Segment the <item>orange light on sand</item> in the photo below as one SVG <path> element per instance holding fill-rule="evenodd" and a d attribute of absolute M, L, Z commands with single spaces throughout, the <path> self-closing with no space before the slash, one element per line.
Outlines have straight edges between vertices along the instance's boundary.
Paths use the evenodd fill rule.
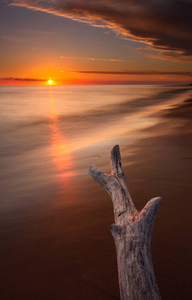
<path fill-rule="evenodd" d="M 53 84 L 53 82 L 50 78 L 50 80 L 48 80 L 48 84 L 51 85 Z"/>

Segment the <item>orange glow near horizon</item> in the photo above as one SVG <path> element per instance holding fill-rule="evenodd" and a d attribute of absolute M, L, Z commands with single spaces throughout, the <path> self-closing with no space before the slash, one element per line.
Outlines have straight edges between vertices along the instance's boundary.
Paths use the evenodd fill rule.
<path fill-rule="evenodd" d="M 54 80 L 50 79 L 40 79 L 42 78 L 46 78 L 46 74 L 42 74 L 42 77 L 38 76 L 32 76 L 37 79 L 32 80 L 23 78 L 24 79 L 14 78 L 10 77 L 2 79 L 0 77 L 0 85 L 46 85 L 50 86 L 55 85 L 99 85 L 128 84 L 141 83 L 147 84 L 149 81 L 149 85 L 152 81 L 152 83 L 171 82 L 191 82 L 190 76 L 179 76 L 158 74 L 154 75 L 138 75 L 104 74 L 87 74 L 75 72 L 66 71 L 64 75 L 63 73 L 58 74 L 54 74 L 55 78 Z"/>

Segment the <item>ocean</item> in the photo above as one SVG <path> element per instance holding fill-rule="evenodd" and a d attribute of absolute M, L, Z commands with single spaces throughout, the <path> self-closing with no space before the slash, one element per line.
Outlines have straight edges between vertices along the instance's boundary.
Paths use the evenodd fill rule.
<path fill-rule="evenodd" d="M 188 99 L 191 92 L 190 88 L 186 86 L 133 85 L 126 86 L 0 86 L 0 187 L 1 192 L 0 209 L 1 235 L 1 256 L 3 276 L 2 291 L 2 299 L 90 299 L 90 294 L 96 294 L 95 299 L 119 299 L 117 288 L 113 291 L 109 292 L 111 285 L 117 286 L 117 278 L 116 273 L 106 288 L 101 287 L 101 282 L 94 282 L 90 284 L 88 277 L 93 278 L 101 276 L 96 274 L 96 264 L 90 265 L 91 258 L 84 258 L 84 246 L 91 251 L 89 240 L 90 236 L 95 237 L 96 244 L 91 246 L 97 247 L 98 243 L 105 243 L 104 234 L 98 235 L 96 228 L 90 231 L 90 224 L 96 226 L 98 218 L 90 217 L 90 210 L 99 207 L 98 220 L 102 226 L 105 213 L 112 222 L 112 209 L 96 195 L 105 194 L 89 176 L 88 171 L 90 165 L 94 164 L 106 172 L 110 172 L 109 164 L 110 150 L 116 144 L 120 145 L 124 168 L 132 164 L 131 157 L 134 151 L 134 147 L 130 147 L 130 154 L 127 149 L 138 140 L 154 136 L 156 132 L 146 130 L 162 123 L 161 114 L 171 108 L 176 107 Z M 73 297 L 74 281 L 82 294 L 78 298 L 75 292 Z M 116 265 L 111 262 L 115 256 L 108 253 L 110 260 L 109 264 Z M 107 279 L 105 271 L 101 277 Z M 91 268 L 93 273 L 89 274 Z"/>
<path fill-rule="evenodd" d="M 65 194 L 65 190 L 74 177 L 81 176 L 86 176 L 90 164 L 99 164 L 108 163 L 109 152 L 114 145 L 118 144 L 122 147 L 131 143 L 142 136 L 142 130 L 159 122 L 158 113 L 172 105 L 182 102 L 187 96 L 188 90 L 184 87 L 175 87 L 134 85 L 132 86 L 5 86 L 0 87 L 1 100 L 0 105 L 0 125 L 1 187 L 1 192 L 3 209 L 13 209 L 25 205 L 29 207 L 33 204 L 35 198 L 38 206 L 38 192 L 43 193 L 44 200 L 51 192 L 51 197 Z"/>

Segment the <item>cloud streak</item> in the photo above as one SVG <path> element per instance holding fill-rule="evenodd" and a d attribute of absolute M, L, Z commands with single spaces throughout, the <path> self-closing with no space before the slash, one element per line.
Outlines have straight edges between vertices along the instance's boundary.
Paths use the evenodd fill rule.
<path fill-rule="evenodd" d="M 28 78 L 24 78 L 8 77 L 2 77 L 4 78 L 0 78 L 0 80 L 5 81 L 12 81 L 27 82 L 44 82 L 47 80 L 41 79 Z"/>
<path fill-rule="evenodd" d="M 192 4 L 191 0 L 134 0 L 109 0 L 91 0 L 87 1 L 83 0 L 46 0 L 6 0 L 10 5 L 23 6 L 35 10 L 39 10 L 73 19 L 78 21 L 90 23 L 93 26 L 107 27 L 124 37 L 124 38 L 145 43 L 149 45 L 154 50 L 159 51 L 166 56 L 166 51 L 169 51 L 170 58 L 175 56 L 179 59 L 187 58 L 192 60 L 192 49 L 191 45 L 192 35 L 192 17 L 191 19 Z"/>
<path fill-rule="evenodd" d="M 101 61 L 112 62 L 126 62 L 126 60 L 116 59 L 111 58 L 111 59 L 102 58 L 86 57 L 72 57 L 60 56 L 59 58 L 63 59 L 78 60 L 80 59 L 81 60 L 97 61 Z"/>
<path fill-rule="evenodd" d="M 90 74 L 107 75 L 160 75 L 177 76 L 185 76 L 192 77 L 192 72 L 188 72 L 184 71 L 185 72 L 179 71 L 181 72 L 170 71 L 166 71 L 163 72 L 159 71 L 150 71 L 152 70 L 146 71 L 88 71 L 84 70 L 86 71 L 74 71 L 77 73 L 86 74 Z"/>

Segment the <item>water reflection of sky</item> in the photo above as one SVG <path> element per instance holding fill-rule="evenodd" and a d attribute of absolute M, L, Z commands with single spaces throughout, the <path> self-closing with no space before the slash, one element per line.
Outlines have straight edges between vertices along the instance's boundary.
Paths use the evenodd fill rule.
<path fill-rule="evenodd" d="M 7 207 L 12 207 L 18 203 L 27 206 L 33 205 L 35 198 L 38 202 L 40 192 L 42 199 L 54 195 L 62 195 L 61 198 L 67 198 L 74 190 L 74 183 L 81 177 L 88 178 L 87 172 L 90 164 L 94 164 L 103 169 L 104 165 L 108 168 L 110 150 L 115 144 L 119 144 L 123 155 L 123 148 L 141 136 L 150 134 L 144 129 L 158 122 L 158 113 L 174 104 L 182 102 L 187 96 L 187 88 L 174 89 L 169 87 L 69 87 L 55 87 L 43 87 L 1 88 L 2 93 L 1 104 L 1 131 L 0 135 L 1 173 L 1 194 L 4 203 L 7 203 Z"/>
<path fill-rule="evenodd" d="M 51 86 L 49 91 L 50 101 L 50 109 L 49 120 L 50 136 L 51 154 L 53 161 L 57 171 L 57 174 L 61 181 L 65 178 L 70 177 L 74 175 L 74 171 L 72 169 L 73 161 L 71 151 L 70 153 L 70 148 L 66 137 L 63 131 L 60 130 L 58 125 L 59 123 L 59 118 L 56 111 L 55 107 L 54 98 L 54 94 Z"/>

